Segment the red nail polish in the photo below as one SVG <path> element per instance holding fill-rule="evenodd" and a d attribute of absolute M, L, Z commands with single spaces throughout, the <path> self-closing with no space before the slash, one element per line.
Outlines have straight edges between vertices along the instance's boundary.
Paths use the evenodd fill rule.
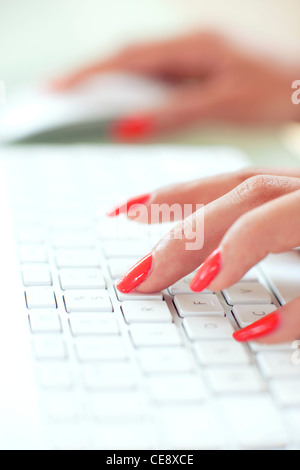
<path fill-rule="evenodd" d="M 148 275 L 152 265 L 152 260 L 153 258 L 151 253 L 150 253 L 133 266 L 118 283 L 117 286 L 118 290 L 124 293 L 129 293 L 134 289 L 146 279 Z"/>
<path fill-rule="evenodd" d="M 218 274 L 221 268 L 222 257 L 219 249 L 217 249 L 207 258 L 203 264 L 199 269 L 193 279 L 190 285 L 191 290 L 196 292 L 200 292 L 206 288 Z"/>
<path fill-rule="evenodd" d="M 145 204 L 150 198 L 151 194 L 145 194 L 129 199 L 127 202 L 113 209 L 105 214 L 109 217 L 112 217 L 117 216 L 120 214 L 127 214 L 131 206 L 135 205 L 136 204 Z"/>
<path fill-rule="evenodd" d="M 127 141 L 133 141 L 150 137 L 153 131 L 154 127 L 152 118 L 148 116 L 137 116 L 131 118 L 125 119 L 115 122 L 112 126 L 110 130 L 110 134 L 113 140 L 122 142 Z"/>
<path fill-rule="evenodd" d="M 274 312 L 274 313 L 268 315 L 264 317 L 250 325 L 238 331 L 233 334 L 234 339 L 240 342 L 244 342 L 254 340 L 269 334 L 276 330 L 279 326 L 281 322 L 281 318 L 278 313 Z"/>

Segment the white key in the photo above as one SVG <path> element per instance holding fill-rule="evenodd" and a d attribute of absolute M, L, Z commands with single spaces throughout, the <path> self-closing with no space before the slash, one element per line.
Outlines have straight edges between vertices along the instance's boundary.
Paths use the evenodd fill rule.
<path fill-rule="evenodd" d="M 271 380 L 269 385 L 272 392 L 276 400 L 280 405 L 285 406 L 300 406 L 300 375 L 299 378 L 288 378 Z"/>
<path fill-rule="evenodd" d="M 76 399 L 76 395 L 70 391 L 51 391 L 51 393 L 49 392 L 42 397 L 44 401 L 43 406 L 48 418 L 55 420 L 61 420 L 65 422 L 65 420 L 74 420 L 79 418 L 82 414 L 82 410 L 80 404 L 80 402 Z"/>
<path fill-rule="evenodd" d="M 87 407 L 90 409 L 91 415 L 94 419 L 102 421 L 104 419 L 116 419 L 120 420 L 125 419 L 129 420 L 132 419 L 140 419 L 144 414 L 144 405 L 141 400 L 141 396 L 138 392 L 132 391 L 112 391 L 110 392 L 92 393 L 87 396 Z"/>
<path fill-rule="evenodd" d="M 259 352 L 256 357 L 257 357 L 258 363 L 265 377 L 269 378 L 273 378 L 296 377 L 300 378 L 300 365 L 293 364 L 292 360 L 293 350 L 289 351 L 283 351 L 263 352 Z"/>
<path fill-rule="evenodd" d="M 258 282 L 258 274 L 256 268 L 252 268 L 246 273 L 240 281 L 241 282 Z"/>
<path fill-rule="evenodd" d="M 216 317 L 204 316 L 202 317 L 188 317 L 184 318 L 183 323 L 186 332 L 190 340 L 194 341 L 197 340 L 213 339 L 217 340 L 224 339 L 231 339 L 233 334 L 234 330 L 229 320 L 225 317 Z"/>
<path fill-rule="evenodd" d="M 133 371 L 130 364 L 126 362 L 111 362 L 107 363 L 103 362 L 98 364 L 83 364 L 81 370 L 84 384 L 86 388 L 91 390 L 120 389 L 124 389 L 133 388 L 135 385 L 135 380 Z"/>
<path fill-rule="evenodd" d="M 178 281 L 174 284 L 168 289 L 171 295 L 184 294 L 194 294 L 195 296 L 195 292 L 190 289 L 190 284 L 192 280 L 196 273 L 192 273 Z M 202 291 L 201 294 L 213 293 L 212 291 L 205 289 L 207 290 Z"/>
<path fill-rule="evenodd" d="M 223 366 L 221 367 L 214 367 L 207 370 L 207 376 L 213 389 L 217 393 L 257 393 L 265 390 L 265 385 L 255 368 L 250 366 L 237 366 L 229 367 Z"/>
<path fill-rule="evenodd" d="M 218 298 L 215 294 L 196 294 L 192 295 L 188 294 L 179 294 L 174 297 L 174 302 L 178 310 L 178 312 L 181 317 L 192 316 L 198 316 L 211 314 L 213 316 L 219 316 L 223 317 L 225 313 L 223 308 Z"/>
<path fill-rule="evenodd" d="M 256 321 L 260 319 L 260 318 L 273 312 L 277 309 L 275 305 L 271 304 L 259 305 L 235 305 L 233 308 L 233 312 L 238 323 L 241 328 L 243 328 Z"/>
<path fill-rule="evenodd" d="M 58 269 L 65 268 L 96 268 L 100 266 L 100 262 L 99 257 L 95 249 L 89 248 L 84 249 L 80 248 L 81 249 L 57 249 L 55 252 L 55 258 Z"/>
<path fill-rule="evenodd" d="M 112 304 L 108 292 L 105 290 L 98 289 L 100 290 L 89 290 L 67 291 L 65 292 L 64 297 L 66 309 L 68 313 L 79 312 L 112 312 Z"/>
<path fill-rule="evenodd" d="M 272 304 L 272 299 L 270 294 L 263 285 L 255 282 L 240 282 L 228 288 L 223 291 L 225 298 L 229 305 L 244 304 Z"/>
<path fill-rule="evenodd" d="M 131 267 L 139 260 L 138 257 L 134 257 L 136 258 L 112 258 L 108 260 L 108 265 L 111 276 L 113 279 L 117 279 L 122 278 Z"/>
<path fill-rule="evenodd" d="M 22 274 L 24 286 L 28 287 L 31 286 L 52 286 L 52 278 L 49 269 L 48 265 L 40 265 L 38 264 L 33 266 L 29 265 L 24 265 L 22 269 Z"/>
<path fill-rule="evenodd" d="M 74 231 L 69 232 L 62 230 L 54 233 L 52 237 L 52 246 L 55 248 L 91 248 L 94 246 L 93 239 L 90 233 L 82 231 L 74 233 Z"/>
<path fill-rule="evenodd" d="M 146 322 L 167 322 L 172 323 L 172 318 L 171 313 L 167 304 L 165 301 L 138 301 L 132 302 L 126 301 L 122 303 L 122 310 L 127 323 Z"/>
<path fill-rule="evenodd" d="M 278 412 L 268 395 L 253 395 L 250 397 L 242 397 L 236 396 L 222 400 L 226 417 L 233 427 L 235 436 L 240 446 L 246 449 L 258 449 L 283 448 L 289 441 L 287 434 Z"/>
<path fill-rule="evenodd" d="M 74 336 L 91 335 L 104 335 L 109 334 L 118 335 L 120 332 L 118 324 L 116 320 L 109 315 L 103 313 L 99 314 L 95 313 L 89 314 L 88 313 L 82 314 L 73 314 L 69 319 L 69 321 L 72 333 Z"/>
<path fill-rule="evenodd" d="M 20 249 L 20 257 L 21 263 L 43 263 L 47 262 L 48 258 L 47 254 L 44 247 L 41 245 L 26 245 L 28 246 L 23 245 Z"/>
<path fill-rule="evenodd" d="M 19 230 L 18 235 L 18 239 L 20 243 L 25 244 L 36 244 L 43 243 L 44 241 L 44 235 L 42 229 L 35 227 L 31 227 L 29 228 L 23 228 Z"/>
<path fill-rule="evenodd" d="M 135 324 L 131 325 L 130 329 L 130 333 L 133 343 L 136 347 L 151 346 L 178 346 L 182 344 L 182 340 L 180 336 L 177 328 L 174 324 L 156 323 L 152 323 L 150 324 Z"/>
<path fill-rule="evenodd" d="M 33 344 L 35 355 L 36 358 L 42 360 L 54 359 L 58 360 L 58 359 L 62 360 L 66 359 L 67 355 L 67 351 L 66 346 L 64 342 L 60 336 L 50 335 L 40 335 L 34 337 Z"/>
<path fill-rule="evenodd" d="M 189 354 L 183 347 L 158 347 L 156 348 L 140 348 L 138 355 L 138 359 L 142 369 L 146 373 L 164 373 L 171 374 L 175 372 L 188 372 L 194 369 L 193 363 Z"/>
<path fill-rule="evenodd" d="M 117 288 L 115 288 L 117 296 L 119 301 L 123 302 L 124 301 L 143 301 L 152 300 L 156 301 L 163 300 L 163 296 L 161 292 L 149 293 L 144 293 L 136 292 L 128 293 L 128 294 L 120 292 Z"/>
<path fill-rule="evenodd" d="M 42 362 L 38 368 L 38 376 L 41 384 L 44 388 L 49 389 L 66 389 L 70 388 L 73 384 L 73 378 L 71 370 L 68 364 L 63 362 Z"/>
<path fill-rule="evenodd" d="M 57 307 L 55 295 L 52 288 L 46 287 L 30 287 L 26 289 L 26 297 L 27 305 L 28 309 L 41 309 L 43 308 L 56 309 Z"/>
<path fill-rule="evenodd" d="M 279 301 L 283 305 L 289 302 L 300 295 L 300 272 L 299 268 L 300 264 L 300 253 L 298 249 L 290 252 L 274 255 L 269 255 L 261 264 L 262 269 L 267 277 L 271 287 Z"/>
<path fill-rule="evenodd" d="M 112 336 L 108 337 L 86 337 L 88 338 L 81 337 L 76 339 L 75 343 L 75 347 L 77 355 L 79 360 L 84 362 L 89 361 L 121 360 L 125 360 L 127 357 L 127 353 L 124 346 L 123 342 L 120 336 Z"/>
<path fill-rule="evenodd" d="M 46 310 L 39 311 L 35 310 L 30 312 L 29 317 L 31 329 L 33 333 L 57 333 L 61 332 L 61 324 L 59 316 L 56 310 L 52 311 Z"/>
<path fill-rule="evenodd" d="M 233 340 L 221 340 L 215 341 L 211 340 L 209 341 L 199 341 L 194 344 L 194 350 L 197 358 L 200 364 L 207 366 L 216 365 L 245 365 L 250 363 L 250 358 L 246 351 L 244 346 L 237 343 Z"/>
<path fill-rule="evenodd" d="M 206 396 L 205 387 L 200 377 L 192 374 L 175 374 L 177 375 L 159 376 L 152 376 L 148 381 L 153 398 L 158 402 L 165 403 L 172 403 L 176 402 L 187 403 L 202 401 Z"/>
<path fill-rule="evenodd" d="M 105 280 L 100 270 L 96 269 L 86 269 L 64 269 L 60 271 L 60 279 L 62 290 L 83 289 L 105 289 L 106 285 Z"/>
<path fill-rule="evenodd" d="M 128 257 L 141 258 L 146 255 L 149 251 L 149 242 L 142 240 L 124 240 L 121 239 L 117 240 L 109 240 L 103 242 L 103 249 L 104 253 L 107 258 L 111 258 L 118 257 L 116 258 Z"/>
<path fill-rule="evenodd" d="M 223 442 L 222 432 L 219 424 L 213 412 L 208 406 L 197 403 L 197 405 L 180 406 L 178 403 L 174 406 L 162 407 L 160 412 L 162 419 L 163 426 L 162 430 L 170 441 L 165 447 L 169 449 L 199 449 L 204 450 L 209 449 L 214 450 L 222 448 Z"/>

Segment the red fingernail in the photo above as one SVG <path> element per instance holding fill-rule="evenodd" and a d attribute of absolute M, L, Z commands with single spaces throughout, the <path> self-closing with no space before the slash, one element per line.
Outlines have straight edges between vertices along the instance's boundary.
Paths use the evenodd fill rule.
<path fill-rule="evenodd" d="M 153 131 L 154 127 L 152 118 L 147 116 L 138 116 L 131 118 L 125 119 L 115 122 L 112 126 L 110 130 L 110 134 L 113 140 L 122 142 L 126 141 L 133 141 L 150 137 Z"/>
<path fill-rule="evenodd" d="M 127 214 L 130 208 L 131 207 L 136 204 L 145 204 L 150 198 L 151 194 L 147 193 L 149 194 L 144 194 L 130 199 L 125 203 L 113 209 L 105 214 L 109 217 L 112 217 L 117 216 L 120 214 Z"/>
<path fill-rule="evenodd" d="M 222 257 L 219 248 L 210 255 L 199 269 L 193 279 L 190 285 L 191 290 L 196 292 L 200 292 L 206 288 L 218 274 L 221 268 Z"/>
<path fill-rule="evenodd" d="M 133 266 L 118 283 L 117 286 L 118 290 L 124 293 L 129 293 L 134 289 L 146 279 L 148 275 L 152 265 L 152 254 L 150 253 Z"/>
<path fill-rule="evenodd" d="M 281 322 L 281 318 L 278 313 L 274 312 L 274 313 L 268 315 L 264 317 L 250 325 L 238 331 L 233 334 L 234 339 L 240 342 L 244 342 L 254 340 L 269 334 L 276 330 L 279 326 Z"/>

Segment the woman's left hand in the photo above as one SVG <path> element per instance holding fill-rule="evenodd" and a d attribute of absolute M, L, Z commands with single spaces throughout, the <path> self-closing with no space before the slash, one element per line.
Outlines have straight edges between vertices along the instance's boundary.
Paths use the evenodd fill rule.
<path fill-rule="evenodd" d="M 208 178 L 193 182 L 161 189 L 150 195 L 132 199 L 109 215 L 116 215 L 125 211 L 130 218 L 135 218 L 136 210 L 141 209 L 139 202 L 143 204 L 143 214 L 151 215 L 151 208 L 155 204 L 179 205 L 182 209 L 186 203 L 194 210 L 192 214 L 177 224 L 171 232 L 161 239 L 151 252 L 128 271 L 118 284 L 118 290 L 128 293 L 135 289 L 141 292 L 156 292 L 168 287 L 200 266 L 191 284 L 191 289 L 198 293 L 206 288 L 216 291 L 222 290 L 237 282 L 255 265 L 271 253 L 280 253 L 300 246 L 300 169 L 248 168 L 244 170 Z M 259 340 L 268 343 L 277 343 L 297 339 L 300 335 L 300 297 L 246 328 L 235 333 L 234 337 L 239 341 Z M 190 248 L 202 235 L 204 241 L 198 249 Z M 205 205 L 197 210 L 197 204 Z"/>

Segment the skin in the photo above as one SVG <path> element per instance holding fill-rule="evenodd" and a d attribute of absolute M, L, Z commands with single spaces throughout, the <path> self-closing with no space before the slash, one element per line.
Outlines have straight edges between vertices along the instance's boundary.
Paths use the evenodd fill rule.
<path fill-rule="evenodd" d="M 146 119 L 151 125 L 151 137 L 168 132 L 172 132 L 197 123 L 226 122 L 242 125 L 256 123 L 273 124 L 300 119 L 299 107 L 293 104 L 291 98 L 293 92 L 292 84 L 300 75 L 300 66 L 288 65 L 263 57 L 255 56 L 233 44 L 222 36 L 206 32 L 202 32 L 168 40 L 130 46 L 104 61 L 90 65 L 67 76 L 52 81 L 50 87 L 57 92 L 65 92 L 79 85 L 93 75 L 119 70 L 167 81 L 171 85 L 168 97 L 159 108 L 142 110 L 138 116 L 128 116 L 128 119 Z M 136 140 L 148 139 L 149 135 L 134 136 Z"/>
<path fill-rule="evenodd" d="M 53 80 L 50 86 L 55 92 L 67 92 L 95 74 L 119 70 L 167 81 L 171 85 L 169 95 L 159 108 L 146 109 L 137 116 L 128 116 L 128 119 L 146 119 L 151 125 L 151 134 L 135 136 L 135 140 L 140 140 L 200 123 L 228 122 L 240 125 L 253 124 L 275 124 L 300 120 L 300 107 L 292 103 L 292 85 L 300 76 L 300 65 L 287 65 L 262 57 L 254 56 L 220 36 L 211 33 L 203 32 L 164 41 L 153 42 L 129 47 L 103 61 L 90 65 L 68 76 Z M 181 222 L 152 249 L 153 262 L 148 277 L 136 289 L 142 292 L 150 292 L 164 289 L 197 268 L 218 246 L 222 254 L 222 269 L 208 287 L 213 290 L 221 290 L 236 282 L 253 266 L 270 253 L 278 253 L 300 246 L 300 169 L 249 168 L 239 172 L 221 175 L 157 190 L 151 196 L 145 207 L 149 211 L 152 204 L 193 204 L 194 211 L 191 216 Z M 280 308 L 281 323 L 278 329 L 260 340 L 266 343 L 277 343 L 297 339 L 300 335 L 300 297 Z M 204 246 L 198 250 L 186 250 L 186 238 L 177 239 L 174 235 L 183 233 L 185 228 L 193 228 L 199 219 L 204 222 Z M 196 204 L 204 204 L 204 208 L 196 210 Z M 143 221 L 140 216 L 139 222 L 149 222 L 148 217 Z M 135 218 L 134 213 L 128 213 L 129 218 Z"/>

